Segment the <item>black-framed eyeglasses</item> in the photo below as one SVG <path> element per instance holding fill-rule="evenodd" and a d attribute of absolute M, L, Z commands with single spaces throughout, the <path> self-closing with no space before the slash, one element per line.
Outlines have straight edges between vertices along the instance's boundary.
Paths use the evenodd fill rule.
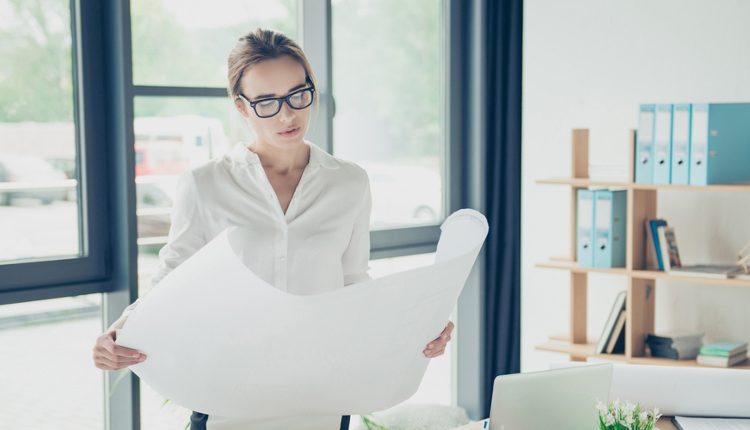
<path fill-rule="evenodd" d="M 237 96 L 253 109 L 257 116 L 261 118 L 267 118 L 275 116 L 281 109 L 285 101 L 292 109 L 301 110 L 310 106 L 313 102 L 314 98 L 315 88 L 311 85 L 308 87 L 296 90 L 283 97 L 273 98 L 265 98 L 253 101 L 250 101 L 241 93 Z M 308 84 L 310 83 L 309 79 Z"/>

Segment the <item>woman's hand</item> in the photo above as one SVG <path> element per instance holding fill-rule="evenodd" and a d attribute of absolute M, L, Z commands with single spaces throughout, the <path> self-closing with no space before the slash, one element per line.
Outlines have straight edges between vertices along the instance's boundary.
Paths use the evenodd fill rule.
<path fill-rule="evenodd" d="M 103 370 L 119 370 L 135 364 L 141 363 L 146 359 L 146 355 L 136 350 L 120 346 L 115 344 L 116 336 L 116 330 L 112 328 L 97 338 L 96 343 L 93 349 L 93 359 L 96 367 Z"/>
<path fill-rule="evenodd" d="M 428 344 L 423 352 L 424 355 L 429 358 L 434 358 L 439 356 L 443 354 L 445 350 L 446 345 L 451 339 L 451 334 L 454 328 L 454 324 L 449 321 L 445 328 L 441 333 L 440 336 Z"/>

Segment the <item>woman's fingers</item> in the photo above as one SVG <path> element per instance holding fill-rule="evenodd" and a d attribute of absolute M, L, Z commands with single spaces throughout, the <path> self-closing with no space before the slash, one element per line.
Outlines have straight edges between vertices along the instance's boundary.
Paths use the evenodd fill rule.
<path fill-rule="evenodd" d="M 137 350 L 120 346 L 114 343 L 114 332 L 108 332 L 103 334 L 98 338 L 93 350 L 93 357 L 96 367 L 105 370 L 118 370 L 141 362 L 146 359 L 146 355 L 141 353 Z"/>
<path fill-rule="evenodd" d="M 112 351 L 113 354 L 122 357 L 126 357 L 136 359 L 138 359 L 142 357 L 145 358 L 145 355 L 134 349 L 123 347 L 118 345 L 114 345 Z"/>
<path fill-rule="evenodd" d="M 441 348 L 441 349 L 434 351 L 429 351 L 424 355 L 428 358 L 434 358 L 444 354 L 445 350 L 445 348 Z"/>
<path fill-rule="evenodd" d="M 98 368 L 105 370 L 119 370 L 141 362 L 142 361 L 136 360 L 112 360 L 104 356 L 100 356 L 95 358 L 95 363 Z"/>
<path fill-rule="evenodd" d="M 101 342 L 96 342 L 99 344 L 107 351 L 111 354 L 124 357 L 128 357 L 137 358 L 145 354 L 142 354 L 137 350 L 117 345 L 114 341 L 113 334 L 107 333 L 101 337 Z"/>
<path fill-rule="evenodd" d="M 429 343 L 423 351 L 424 354 L 429 357 L 429 356 L 437 351 L 444 351 L 447 344 L 451 339 L 451 334 L 455 327 L 453 323 L 449 321 L 445 328 L 437 338 Z"/>
<path fill-rule="evenodd" d="M 446 336 L 450 336 L 450 335 L 454 329 L 455 326 L 454 325 L 450 320 L 444 329 L 441 334 L 441 337 Z"/>
<path fill-rule="evenodd" d="M 110 364 L 116 366 L 127 366 L 139 363 L 145 360 L 145 358 L 138 358 L 122 356 L 112 354 L 105 351 L 104 352 L 96 353 L 94 355 L 94 360 L 101 360 L 105 361 Z"/>

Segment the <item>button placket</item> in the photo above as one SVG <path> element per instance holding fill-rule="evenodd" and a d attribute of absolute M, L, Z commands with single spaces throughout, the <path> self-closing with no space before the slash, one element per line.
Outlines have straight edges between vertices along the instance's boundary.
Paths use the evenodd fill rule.
<path fill-rule="evenodd" d="M 276 277 L 278 285 L 277 287 L 284 290 L 287 290 L 287 264 L 288 242 L 287 226 L 285 222 L 280 228 L 277 241 L 276 252 Z"/>

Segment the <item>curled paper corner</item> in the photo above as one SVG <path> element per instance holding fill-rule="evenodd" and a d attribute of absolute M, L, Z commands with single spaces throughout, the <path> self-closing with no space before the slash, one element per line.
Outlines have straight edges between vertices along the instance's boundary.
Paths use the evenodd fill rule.
<path fill-rule="evenodd" d="M 475 220 L 479 222 L 483 229 L 488 232 L 489 228 L 488 222 L 485 216 L 480 212 L 474 209 L 464 208 L 465 209 L 460 209 L 454 212 L 445 219 L 440 228 L 443 230 L 449 225 L 454 222 L 461 219 L 465 219 L 467 217 Z"/>

